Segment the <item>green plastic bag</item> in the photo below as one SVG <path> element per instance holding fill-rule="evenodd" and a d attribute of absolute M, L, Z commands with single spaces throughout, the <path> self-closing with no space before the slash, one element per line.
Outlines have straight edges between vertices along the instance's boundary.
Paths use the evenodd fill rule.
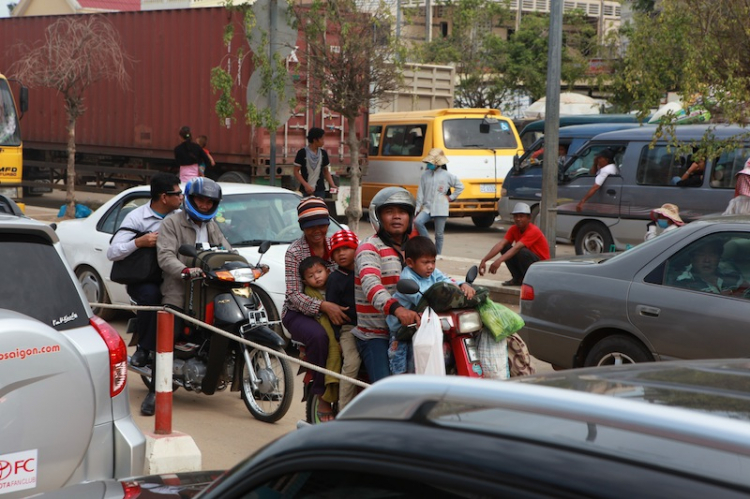
<path fill-rule="evenodd" d="M 484 325 L 493 335 L 496 341 L 500 341 L 514 334 L 524 326 L 524 321 L 519 315 L 503 305 L 494 302 L 489 299 L 487 299 L 477 307 Z"/>

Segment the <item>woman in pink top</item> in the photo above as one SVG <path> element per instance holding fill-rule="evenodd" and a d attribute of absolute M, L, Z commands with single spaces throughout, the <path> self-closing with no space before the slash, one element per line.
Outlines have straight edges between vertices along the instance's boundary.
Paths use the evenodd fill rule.
<path fill-rule="evenodd" d="M 742 170 L 736 174 L 735 196 L 730 202 L 724 214 L 726 215 L 737 214 L 750 214 L 750 159 L 748 159 L 743 170 Z"/>

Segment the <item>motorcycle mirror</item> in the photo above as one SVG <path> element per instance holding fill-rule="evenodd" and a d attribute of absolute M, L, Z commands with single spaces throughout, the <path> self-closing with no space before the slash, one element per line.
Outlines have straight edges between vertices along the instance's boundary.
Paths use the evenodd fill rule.
<path fill-rule="evenodd" d="M 266 240 L 261 243 L 258 250 L 259 254 L 263 254 L 267 252 L 271 246 L 271 241 Z"/>
<path fill-rule="evenodd" d="M 197 251 L 194 245 L 184 244 L 179 247 L 178 253 L 181 255 L 196 258 L 198 255 Z"/>
<path fill-rule="evenodd" d="M 399 292 L 403 294 L 414 294 L 419 292 L 419 284 L 415 281 L 411 279 L 400 279 L 398 282 L 396 287 Z"/>
<path fill-rule="evenodd" d="M 465 281 L 470 284 L 474 282 L 476 279 L 478 275 L 478 268 L 475 264 L 467 272 Z"/>

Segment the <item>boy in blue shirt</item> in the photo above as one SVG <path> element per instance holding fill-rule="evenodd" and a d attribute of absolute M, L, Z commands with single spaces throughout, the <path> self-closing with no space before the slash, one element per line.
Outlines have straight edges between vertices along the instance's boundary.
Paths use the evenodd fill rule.
<path fill-rule="evenodd" d="M 407 295 L 398 292 L 393 295 L 402 306 L 414 310 L 425 292 L 433 285 L 439 282 L 447 282 L 459 286 L 468 300 L 475 296 L 475 289 L 467 283 L 458 284 L 435 267 L 437 248 L 430 238 L 422 236 L 417 236 L 412 238 L 406 243 L 404 251 L 406 266 L 402 271 L 399 279 L 412 279 L 419 284 L 419 293 Z M 396 334 L 402 325 L 394 315 L 386 318 L 390 333 L 389 359 L 391 374 L 401 374 L 414 371 L 412 346 L 411 341 L 401 341 L 396 338 Z"/>

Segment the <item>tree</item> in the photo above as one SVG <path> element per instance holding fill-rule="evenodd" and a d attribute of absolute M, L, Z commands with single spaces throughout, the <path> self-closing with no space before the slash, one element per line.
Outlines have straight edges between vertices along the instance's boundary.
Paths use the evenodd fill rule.
<path fill-rule="evenodd" d="M 416 58 L 421 62 L 431 64 L 455 64 L 458 82 L 455 92 L 456 107 L 475 108 L 500 108 L 503 102 L 508 99 L 510 91 L 494 68 L 494 62 L 499 56 L 504 39 L 491 28 L 501 25 L 503 21 L 509 19 L 510 14 L 504 3 L 488 0 L 448 0 L 443 6 L 452 28 L 447 37 L 434 39 L 430 42 L 415 46 Z M 416 15 L 407 11 L 407 17 L 412 18 Z"/>
<path fill-rule="evenodd" d="M 359 160 L 359 151 L 366 138 L 358 139 L 356 131 L 356 120 L 369 110 L 370 105 L 386 99 L 393 92 L 400 88 L 403 50 L 393 31 L 394 21 L 389 5 L 382 0 L 366 11 L 359 8 L 355 0 L 314 0 L 309 9 L 298 7 L 296 11 L 299 23 L 304 29 L 306 46 L 300 51 L 300 61 L 306 68 L 315 84 L 310 86 L 314 101 L 325 103 L 326 107 L 341 114 L 348 123 L 348 143 L 351 158 L 350 173 L 351 198 L 345 213 L 350 227 L 356 231 L 362 214 L 361 200 L 359 192 L 363 172 Z"/>
<path fill-rule="evenodd" d="M 621 34 L 628 38 L 628 45 L 613 81 L 616 94 L 623 106 L 629 105 L 637 109 L 642 117 L 658 106 L 667 92 L 677 92 L 688 106 L 700 104 L 708 108 L 715 120 L 736 123 L 749 123 L 750 109 L 746 104 L 750 99 L 750 33 L 745 29 L 750 7 L 745 0 L 661 0 L 653 11 L 646 9 L 636 14 L 632 25 L 624 26 Z M 674 122 L 673 116 L 665 121 L 657 134 L 668 133 Z M 700 147 L 708 147 L 711 141 L 710 129 Z M 726 147 L 735 147 L 727 142 Z"/>
<path fill-rule="evenodd" d="M 72 218 L 75 213 L 75 132 L 76 120 L 86 112 L 84 94 L 89 87 L 100 80 L 114 79 L 124 89 L 128 87 L 129 79 L 125 66 L 129 59 L 122 49 L 119 35 L 109 22 L 97 15 L 64 16 L 46 28 L 45 40 L 32 47 L 20 47 L 24 56 L 11 66 L 10 72 L 30 87 L 43 87 L 57 90 L 63 97 L 67 118 L 68 146 L 66 210 L 65 217 Z"/>

